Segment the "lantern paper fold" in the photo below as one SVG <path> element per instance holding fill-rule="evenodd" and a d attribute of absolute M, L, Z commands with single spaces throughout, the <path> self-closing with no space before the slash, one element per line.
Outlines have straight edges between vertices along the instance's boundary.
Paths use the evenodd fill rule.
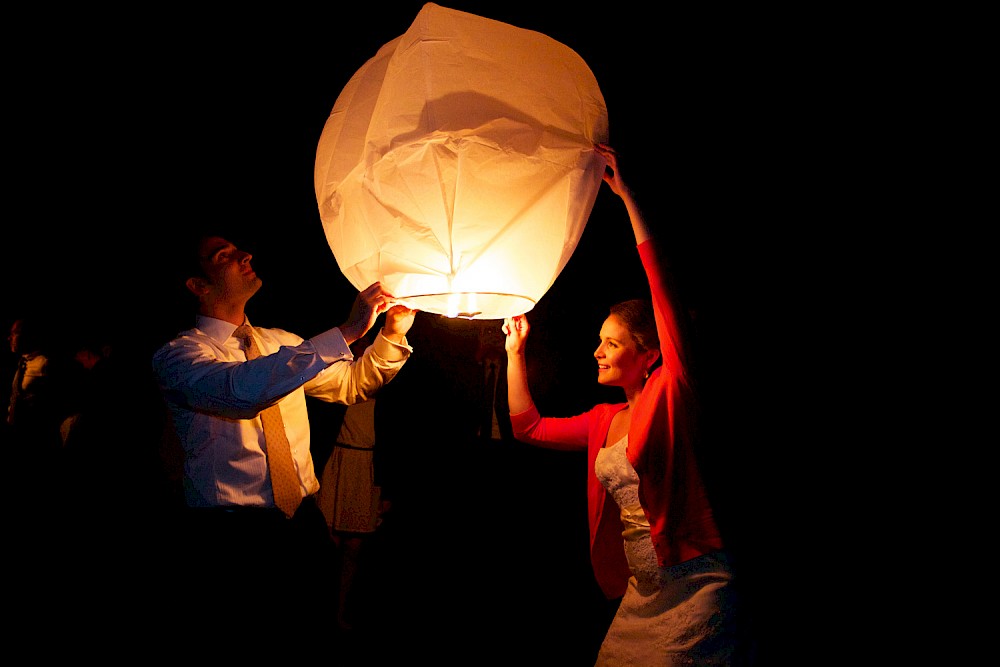
<path fill-rule="evenodd" d="M 404 34 L 386 44 L 354 74 L 339 95 L 319 139 L 315 169 L 315 190 L 326 238 L 342 272 L 359 291 L 378 281 L 403 304 L 427 312 L 477 319 L 497 319 L 529 311 L 551 286 L 577 247 L 601 184 L 605 164 L 592 145 L 607 140 L 608 126 L 605 101 L 590 69 L 574 50 L 540 33 L 427 3 Z"/>

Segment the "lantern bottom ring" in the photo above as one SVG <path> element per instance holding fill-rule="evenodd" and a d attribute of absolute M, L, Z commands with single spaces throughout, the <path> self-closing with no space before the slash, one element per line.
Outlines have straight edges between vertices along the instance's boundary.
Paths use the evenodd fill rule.
<path fill-rule="evenodd" d="M 536 301 L 523 295 L 500 292 L 473 292 L 449 292 L 405 295 L 397 295 L 393 297 L 394 302 L 402 304 L 413 309 L 466 319 L 503 319 L 528 312 L 536 305 Z"/>

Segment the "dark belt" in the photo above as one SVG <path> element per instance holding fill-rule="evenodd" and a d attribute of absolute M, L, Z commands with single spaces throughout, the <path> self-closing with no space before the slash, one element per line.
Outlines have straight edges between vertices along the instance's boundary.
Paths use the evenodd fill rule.
<path fill-rule="evenodd" d="M 373 452 L 375 447 L 361 447 L 343 443 L 339 442 L 335 442 L 334 445 L 335 448 L 347 449 L 351 450 Z"/>
<path fill-rule="evenodd" d="M 216 507 L 200 507 L 188 508 L 188 512 L 197 515 L 232 515 L 265 516 L 278 514 L 282 514 L 278 508 L 250 506 L 218 506 Z"/>
<path fill-rule="evenodd" d="M 275 507 L 229 505 L 227 506 L 201 507 L 191 507 L 186 510 L 195 516 L 225 516 L 230 515 L 251 518 L 286 518 L 281 510 Z M 301 506 L 309 503 L 316 504 L 315 494 L 303 497 Z"/>

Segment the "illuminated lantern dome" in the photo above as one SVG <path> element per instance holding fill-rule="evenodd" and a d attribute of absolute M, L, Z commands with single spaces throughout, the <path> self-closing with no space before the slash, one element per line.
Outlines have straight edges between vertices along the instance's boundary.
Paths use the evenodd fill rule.
<path fill-rule="evenodd" d="M 319 139 L 315 169 L 315 190 L 326 238 L 343 274 L 359 291 L 377 281 L 406 306 L 430 313 L 474 319 L 497 319 L 529 311 L 552 285 L 576 248 L 600 188 L 605 162 L 592 147 L 608 138 L 607 106 L 592 72 L 576 52 L 543 34 L 429 3 L 424 5 L 407 32 L 386 44 L 354 74 L 339 95 Z"/>

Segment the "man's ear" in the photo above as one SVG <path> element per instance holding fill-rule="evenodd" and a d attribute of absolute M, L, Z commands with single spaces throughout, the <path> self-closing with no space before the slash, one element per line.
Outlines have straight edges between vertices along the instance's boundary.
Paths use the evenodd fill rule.
<path fill-rule="evenodd" d="M 200 297 L 208 291 L 209 287 L 207 282 L 204 278 L 198 277 L 191 277 L 186 280 L 185 284 L 188 290 L 196 296 Z"/>

